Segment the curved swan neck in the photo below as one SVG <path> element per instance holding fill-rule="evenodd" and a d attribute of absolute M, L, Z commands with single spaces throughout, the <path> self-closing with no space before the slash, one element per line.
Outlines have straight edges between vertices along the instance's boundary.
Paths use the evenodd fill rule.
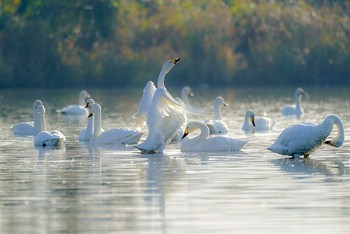
<path fill-rule="evenodd" d="M 94 137 L 98 137 L 100 135 L 102 126 L 101 113 L 101 109 L 100 105 L 96 104 L 94 104 L 94 111 L 93 116 L 94 120 L 93 122 L 94 128 L 93 135 Z"/>
<path fill-rule="evenodd" d="M 36 120 L 37 118 L 37 133 L 43 131 L 47 131 L 46 124 L 45 113 L 43 112 L 38 112 L 37 115 Z"/>
<path fill-rule="evenodd" d="M 188 124 L 191 125 L 192 131 L 198 129 L 200 130 L 200 134 L 194 137 L 189 139 L 189 141 L 190 141 L 194 144 L 201 142 L 207 139 L 208 139 L 209 135 L 210 132 L 208 127 L 204 123 L 198 122 L 192 122 Z"/>
<path fill-rule="evenodd" d="M 157 87 L 165 88 L 165 84 L 164 83 L 165 77 L 167 73 L 167 71 L 166 71 L 163 69 L 162 69 L 159 74 L 157 81 Z"/>
<path fill-rule="evenodd" d="M 338 116 L 334 115 L 328 115 L 321 124 L 326 128 L 328 127 L 330 130 L 327 136 L 330 134 L 333 128 L 333 125 L 336 125 L 337 129 L 337 136 L 333 139 L 330 142 L 330 144 L 336 147 L 338 147 L 342 145 L 344 141 L 344 129 L 343 124 L 341 120 Z"/>

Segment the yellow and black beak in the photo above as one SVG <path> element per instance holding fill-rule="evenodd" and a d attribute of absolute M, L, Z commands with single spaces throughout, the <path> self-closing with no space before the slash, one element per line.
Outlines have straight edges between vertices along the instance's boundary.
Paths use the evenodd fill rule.
<path fill-rule="evenodd" d="M 174 58 L 176 59 L 172 59 L 171 62 L 175 64 L 181 60 L 181 58 Z"/>
<path fill-rule="evenodd" d="M 89 108 L 90 106 L 90 102 L 87 102 L 86 106 L 85 107 L 85 108 Z"/>
<path fill-rule="evenodd" d="M 332 140 L 328 140 L 323 143 L 333 146 L 335 145 L 330 141 Z"/>
<path fill-rule="evenodd" d="M 254 127 L 257 126 L 255 124 L 255 120 L 253 116 L 251 119 L 251 121 Z"/>
<path fill-rule="evenodd" d="M 88 116 L 88 118 L 92 117 L 93 115 L 93 113 L 90 113 Z"/>
<path fill-rule="evenodd" d="M 182 139 L 186 137 L 189 133 L 188 128 L 186 128 L 183 136 Z"/>

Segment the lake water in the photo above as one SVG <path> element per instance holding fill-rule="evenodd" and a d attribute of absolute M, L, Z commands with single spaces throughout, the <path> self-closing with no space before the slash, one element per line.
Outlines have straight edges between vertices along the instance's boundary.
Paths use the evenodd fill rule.
<path fill-rule="evenodd" d="M 1 109 L 0 118 L 0 233 L 302 233 L 348 233 L 350 226 L 350 150 L 348 133 L 350 129 L 350 96 L 349 87 L 329 88 L 304 87 L 309 96 L 303 99 L 305 114 L 301 120 L 287 118 L 280 115 L 280 106 L 293 102 L 294 87 L 284 88 L 195 89 L 195 96 L 189 100 L 194 107 L 209 107 L 201 116 L 192 116 L 188 119 L 204 120 L 212 117 L 212 100 L 220 94 L 230 106 L 222 109 L 222 114 L 230 129 L 230 136 L 250 140 L 240 152 L 220 153 L 181 153 L 176 145 L 169 145 L 163 154 L 148 155 L 139 153 L 135 148 L 127 147 L 94 148 L 78 142 L 77 135 L 86 124 L 86 118 L 75 119 L 59 116 L 55 110 L 77 102 L 79 90 L 0 90 Z M 338 114 L 343 121 L 345 129 L 345 144 L 339 148 L 322 146 L 307 159 L 295 160 L 271 152 L 266 149 L 286 126 L 299 122 L 319 122 L 329 113 Z M 102 105 L 103 128 L 134 126 L 132 116 L 136 110 L 143 88 L 122 90 L 110 89 L 92 89 L 87 91 Z M 40 97 L 47 109 L 46 114 L 48 129 L 59 129 L 67 138 L 65 149 L 41 149 L 33 147 L 33 137 L 14 137 L 10 130 L 12 123 L 32 120 L 32 103 Z M 248 108 L 253 109 L 257 117 L 265 114 L 276 121 L 275 130 L 269 133 L 245 135 L 241 130 L 245 112 Z M 169 89 L 173 96 L 179 96 L 180 89 Z"/>

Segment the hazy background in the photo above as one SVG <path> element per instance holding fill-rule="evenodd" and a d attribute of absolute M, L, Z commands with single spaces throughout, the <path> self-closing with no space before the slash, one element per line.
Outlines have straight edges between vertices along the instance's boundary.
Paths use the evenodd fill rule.
<path fill-rule="evenodd" d="M 0 87 L 81 87 L 142 86 L 150 79 L 155 80 L 164 60 L 174 57 L 184 58 L 170 74 L 166 84 L 173 85 L 213 85 L 217 86 L 238 85 L 338 85 L 350 84 L 350 1 L 310 0 L 195 0 L 191 1 L 181 0 L 36 0 L 0 0 Z"/>

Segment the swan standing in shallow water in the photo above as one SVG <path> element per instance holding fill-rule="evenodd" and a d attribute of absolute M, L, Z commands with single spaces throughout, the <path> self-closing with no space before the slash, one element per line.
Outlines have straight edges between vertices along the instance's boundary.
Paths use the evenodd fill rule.
<path fill-rule="evenodd" d="M 266 132 L 272 130 L 273 127 L 275 123 L 269 118 L 265 117 L 255 117 L 254 111 L 248 110 L 247 109 L 244 122 L 242 126 L 242 130 L 247 133 L 252 132 Z"/>
<path fill-rule="evenodd" d="M 91 112 L 88 118 L 93 118 L 93 133 L 89 141 L 90 143 L 97 144 L 137 144 L 139 141 L 143 133 L 136 130 L 132 130 L 127 128 L 114 128 L 103 131 L 102 127 L 101 114 L 101 106 L 96 103 L 93 104 L 91 104 L 90 110 Z"/>
<path fill-rule="evenodd" d="M 146 124 L 149 130 L 148 135 L 145 141 L 135 146 L 137 148 L 143 153 L 162 153 L 166 145 L 170 143 L 175 136 L 182 125 L 186 122 L 187 118 L 185 111 L 183 107 L 182 103 L 174 99 L 165 87 L 164 82 L 165 77 L 168 72 L 180 61 L 180 57 L 166 61 L 163 65 L 158 77 L 156 90 L 152 99 L 152 101 L 148 111 Z"/>
<path fill-rule="evenodd" d="M 224 121 L 222 119 L 221 112 L 220 110 L 221 106 L 228 106 L 228 104 L 226 104 L 223 98 L 219 96 L 214 101 L 214 113 L 215 119 L 213 120 L 209 120 L 205 121 L 205 124 L 209 127 L 210 133 L 210 135 L 220 135 L 227 134 L 228 132 L 228 127 Z"/>
<path fill-rule="evenodd" d="M 152 81 L 148 81 L 143 91 L 143 94 L 137 111 L 134 115 L 133 117 L 137 119 L 137 121 L 136 126 L 141 127 L 144 123 L 146 120 L 148 112 L 149 109 L 155 92 L 156 88 L 153 82 Z"/>
<path fill-rule="evenodd" d="M 247 142 L 247 141 L 236 139 L 226 136 L 209 136 L 209 129 L 207 125 L 201 122 L 194 121 L 187 124 L 183 138 L 184 138 L 181 146 L 181 151 L 239 151 Z M 185 137 L 190 133 L 198 129 L 200 130 L 200 134 L 192 138 L 186 139 Z"/>
<path fill-rule="evenodd" d="M 56 111 L 59 113 L 65 115 L 88 115 L 88 111 L 85 108 L 86 102 L 90 97 L 90 96 L 86 90 L 82 90 L 79 95 L 79 100 L 78 105 L 74 104 L 75 105 L 69 105 L 59 110 Z"/>
<path fill-rule="evenodd" d="M 299 88 L 296 89 L 295 94 L 295 105 L 291 106 L 284 106 L 282 109 L 282 114 L 285 116 L 291 116 L 295 115 L 297 118 L 301 118 L 300 117 L 303 113 L 304 112 L 302 107 L 301 106 L 301 96 L 306 94 L 303 89 L 299 87 Z"/>
<path fill-rule="evenodd" d="M 330 114 L 326 116 L 322 123 L 318 124 L 299 124 L 293 125 L 285 129 L 276 140 L 268 149 L 276 153 L 297 157 L 303 156 L 308 157 L 310 153 L 314 151 L 324 143 L 328 144 L 332 146 L 339 147 L 343 144 L 344 140 L 344 131 L 343 124 L 341 120 L 338 116 Z M 334 139 L 325 141 L 328 136 L 329 136 L 333 129 L 333 125 L 336 125 L 337 129 L 337 135 Z"/>
<path fill-rule="evenodd" d="M 93 118 L 88 118 L 87 127 L 81 130 L 79 134 L 78 139 L 79 141 L 88 142 L 90 139 L 93 133 Z M 92 104 L 94 104 L 95 103 L 93 99 L 89 99 L 87 102 L 86 107 L 84 108 L 88 108 L 90 111 Z"/>
<path fill-rule="evenodd" d="M 34 146 L 44 146 L 42 147 L 49 146 L 60 146 L 65 144 L 65 137 L 61 132 L 56 130 L 52 131 L 47 131 L 46 124 L 45 113 L 45 109 L 43 105 L 39 105 L 37 108 L 37 117 L 39 133 L 35 135 L 34 140 Z"/>
<path fill-rule="evenodd" d="M 20 135 L 24 136 L 27 135 L 27 136 L 31 135 L 35 135 L 39 132 L 38 128 L 37 117 L 37 107 L 40 105 L 42 105 L 42 101 L 40 100 L 36 100 L 33 104 L 33 122 L 21 122 L 16 124 L 11 127 L 12 132 L 16 135 Z"/>

